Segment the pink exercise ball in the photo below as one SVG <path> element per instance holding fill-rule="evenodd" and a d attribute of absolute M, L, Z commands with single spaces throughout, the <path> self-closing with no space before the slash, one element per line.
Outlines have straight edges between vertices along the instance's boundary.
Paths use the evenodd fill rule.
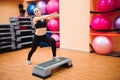
<path fill-rule="evenodd" d="M 98 0 L 98 4 L 97 8 L 98 6 L 98 11 L 103 12 L 109 11 L 113 10 L 117 8 L 117 0 Z"/>
<path fill-rule="evenodd" d="M 93 18 L 91 22 L 91 27 L 96 30 L 110 30 L 112 26 L 112 24 L 111 20 L 107 17 L 102 15 L 100 15 L 93 17 Z"/>
<path fill-rule="evenodd" d="M 59 48 L 60 46 L 60 41 L 57 41 L 56 43 L 56 47 Z"/>
<path fill-rule="evenodd" d="M 54 18 L 54 19 L 49 20 L 47 24 L 48 29 L 51 31 L 59 31 L 59 19 L 58 18 Z"/>
<path fill-rule="evenodd" d="M 56 33 L 55 33 L 50 36 L 54 39 L 56 40 L 54 41 L 60 41 L 60 35 Z"/>
<path fill-rule="evenodd" d="M 96 53 L 101 54 L 110 54 L 108 53 L 112 52 L 113 48 L 113 43 L 111 38 L 110 37 L 102 36 L 98 36 L 94 38 L 93 41 L 92 45 L 94 49 L 96 52 Z"/>
<path fill-rule="evenodd" d="M 120 0 L 117 0 L 117 8 L 120 8 Z"/>
<path fill-rule="evenodd" d="M 58 0 L 50 0 L 53 1 L 60 1 Z"/>
<path fill-rule="evenodd" d="M 47 4 L 47 9 L 48 13 L 59 12 L 59 1 L 57 0 L 50 0 Z"/>
<path fill-rule="evenodd" d="M 36 3 L 36 7 L 40 9 L 41 13 L 42 14 L 46 14 L 47 12 L 47 8 L 46 10 L 47 5 L 46 1 L 40 0 L 42 1 L 39 1 Z"/>

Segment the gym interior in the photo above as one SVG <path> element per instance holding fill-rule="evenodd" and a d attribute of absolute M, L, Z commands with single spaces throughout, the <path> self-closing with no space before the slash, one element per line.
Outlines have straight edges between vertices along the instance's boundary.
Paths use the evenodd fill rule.
<path fill-rule="evenodd" d="M 120 80 L 120 40 L 120 0 L 0 0 L 0 80 Z M 47 26 L 47 36 L 52 37 L 56 42 L 56 57 L 63 57 L 70 60 L 72 65 L 68 68 L 61 67 L 59 63 L 52 69 L 50 65 L 51 71 L 51 76 L 44 78 L 32 75 L 34 71 L 36 65 L 52 60 L 52 52 L 49 43 L 40 42 L 38 48 L 34 53 L 31 60 L 32 64 L 30 65 L 26 64 L 28 54 L 32 46 L 32 42 L 34 38 L 35 28 L 33 21 L 34 16 L 34 9 L 37 7 L 42 13 L 42 15 L 48 15 L 54 13 L 52 12 L 56 12 L 59 14 L 59 18 L 55 18 L 48 21 Z M 39 68 L 38 70 L 35 72 L 39 72 Z"/>

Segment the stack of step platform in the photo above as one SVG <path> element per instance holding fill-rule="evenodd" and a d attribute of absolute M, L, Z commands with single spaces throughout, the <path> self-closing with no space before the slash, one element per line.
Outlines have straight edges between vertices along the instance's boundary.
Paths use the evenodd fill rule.
<path fill-rule="evenodd" d="M 0 52 L 8 51 L 11 50 L 15 50 L 16 49 L 15 42 L 15 36 L 13 28 L 8 24 L 0 24 Z"/>
<path fill-rule="evenodd" d="M 35 34 L 33 23 L 32 18 L 28 17 L 10 17 L 9 20 L 10 20 L 10 24 L 14 29 L 15 33 L 16 47 L 17 49 L 21 49 L 25 47 L 30 47 L 32 45 L 32 41 L 34 37 L 34 32 Z"/>

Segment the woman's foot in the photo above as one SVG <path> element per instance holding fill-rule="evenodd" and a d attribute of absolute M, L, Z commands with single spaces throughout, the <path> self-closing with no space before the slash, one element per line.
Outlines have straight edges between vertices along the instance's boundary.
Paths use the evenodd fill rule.
<path fill-rule="evenodd" d="M 59 62 L 61 60 L 59 58 L 55 57 L 53 57 L 53 59 L 54 61 Z"/>
<path fill-rule="evenodd" d="M 30 65 L 31 64 L 30 60 L 27 60 L 27 64 Z"/>

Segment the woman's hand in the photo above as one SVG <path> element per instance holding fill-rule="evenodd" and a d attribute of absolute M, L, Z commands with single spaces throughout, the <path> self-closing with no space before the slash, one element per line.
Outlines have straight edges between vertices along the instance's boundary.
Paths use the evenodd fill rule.
<path fill-rule="evenodd" d="M 53 13 L 48 15 L 50 16 L 47 17 L 48 20 L 55 18 L 58 18 L 59 16 L 60 15 L 56 12 Z"/>

